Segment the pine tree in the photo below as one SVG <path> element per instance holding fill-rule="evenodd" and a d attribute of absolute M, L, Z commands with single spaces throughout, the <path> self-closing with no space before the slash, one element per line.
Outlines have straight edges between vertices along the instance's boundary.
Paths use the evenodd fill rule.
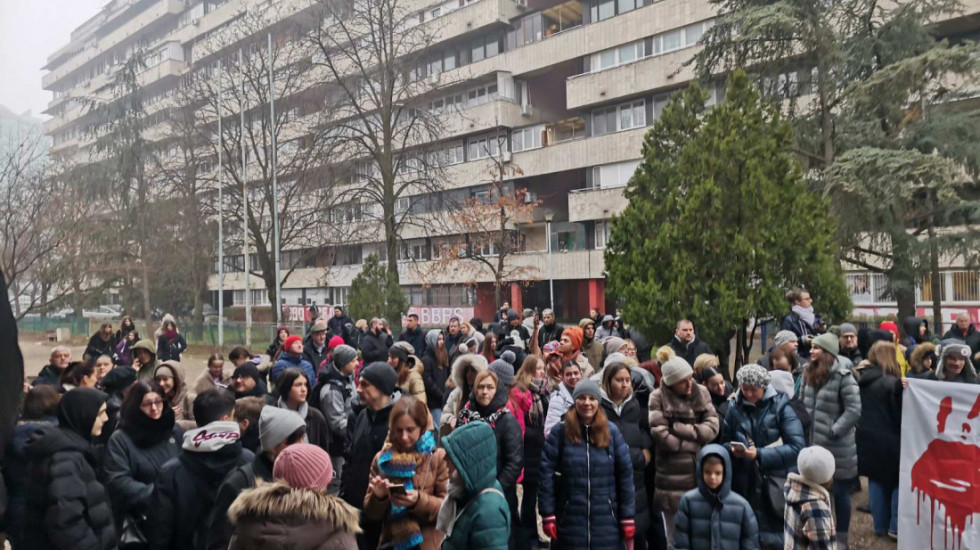
<path fill-rule="evenodd" d="M 408 302 L 398 283 L 397 279 L 381 264 L 376 254 L 371 254 L 365 261 L 361 272 L 352 281 L 349 296 L 349 312 L 355 319 L 360 318 L 382 317 L 388 320 L 392 326 L 400 326 L 402 315 L 406 313 L 408 308 Z"/>
<path fill-rule="evenodd" d="M 752 320 L 779 315 L 785 311 L 784 291 L 798 285 L 810 290 L 824 314 L 838 320 L 850 311 L 850 304 L 831 240 L 835 230 L 825 198 L 807 191 L 793 148 L 793 132 L 777 111 L 761 100 L 746 74 L 738 70 L 729 77 L 725 103 L 707 111 L 704 106 L 707 95 L 697 84 L 674 96 L 644 142 L 644 159 L 625 191 L 630 203 L 622 214 L 613 219 L 609 246 L 606 250 L 607 288 L 623 302 L 624 314 L 650 336 L 668 335 L 678 318 L 692 319 L 702 339 L 714 345 L 734 330 L 737 334 L 736 365 L 744 363 L 752 343 L 744 338 Z"/>

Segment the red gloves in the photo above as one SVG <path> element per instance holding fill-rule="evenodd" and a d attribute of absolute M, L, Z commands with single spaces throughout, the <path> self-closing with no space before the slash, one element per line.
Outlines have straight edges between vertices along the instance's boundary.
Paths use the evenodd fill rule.
<path fill-rule="evenodd" d="M 632 540 L 635 536 L 636 529 L 635 527 L 635 523 L 633 519 L 624 519 L 620 521 L 622 535 L 624 540 Z"/>
<path fill-rule="evenodd" d="M 552 540 L 557 540 L 557 530 L 556 519 L 554 515 L 546 516 L 542 521 L 543 525 L 542 525 L 544 533 Z"/>

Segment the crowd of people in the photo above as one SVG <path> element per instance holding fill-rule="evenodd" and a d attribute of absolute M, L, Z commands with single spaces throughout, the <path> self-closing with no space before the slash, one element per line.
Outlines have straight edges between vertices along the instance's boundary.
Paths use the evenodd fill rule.
<path fill-rule="evenodd" d="M 910 378 L 978 384 L 975 366 L 980 338 L 967 316 L 939 340 L 920 318 L 858 330 L 852 323 L 824 327 L 806 290 L 788 292 L 791 309 L 759 363 L 743 365 L 733 374 L 698 336 L 691 320 L 679 320 L 671 340 L 657 349 L 618 316 L 592 311 L 577 324 L 559 325 L 552 310 L 518 312 L 505 303 L 490 322 L 452 318 L 446 327 L 424 331 L 412 314 L 396 339 L 384 318 L 354 321 L 338 306 L 329 319 L 316 319 L 304 335 L 279 326 L 264 357 L 241 347 L 210 355 L 196 380 L 187 380 L 180 358 L 188 346 L 172 317 L 164 318 L 154 342 L 140 338 L 129 317 L 115 333 L 107 323 L 90 339 L 82 360 L 73 362 L 70 349 L 58 346 L 25 393 L 20 421 L 4 451 L 3 470 L 8 499 L 2 527 L 13 549 L 395 549 L 556 549 L 847 548 L 853 493 L 868 478 L 869 506 L 876 535 L 897 537 L 898 499 L 898 483 L 902 393 Z"/>

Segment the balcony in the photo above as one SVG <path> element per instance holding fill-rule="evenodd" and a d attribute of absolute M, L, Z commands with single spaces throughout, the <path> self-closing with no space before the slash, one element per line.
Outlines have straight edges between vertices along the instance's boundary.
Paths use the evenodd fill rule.
<path fill-rule="evenodd" d="M 568 195 L 568 213 L 570 222 L 609 219 L 612 215 L 621 213 L 626 207 L 628 202 L 624 195 L 624 187 L 603 189 L 587 189 L 575 190 Z"/>
<path fill-rule="evenodd" d="M 605 70 L 573 76 L 567 79 L 567 106 L 569 110 L 583 108 L 632 96 L 641 91 L 645 93 L 682 84 L 695 79 L 693 66 L 683 67 L 681 66 L 700 50 L 700 45 L 662 55 L 649 57 Z"/>
<path fill-rule="evenodd" d="M 102 54 L 131 38 L 135 38 L 146 33 L 151 25 L 166 16 L 175 16 L 181 13 L 185 7 L 183 0 L 161 0 L 100 40 L 93 46 L 64 63 L 42 77 L 42 87 L 46 89 Z"/>
<path fill-rule="evenodd" d="M 485 29 L 495 25 L 508 25 L 511 19 L 518 17 L 527 11 L 527 8 L 511 0 L 480 0 L 441 16 L 425 22 L 425 24 L 434 26 L 431 42 L 435 44 L 451 38 L 455 38 Z"/>
<path fill-rule="evenodd" d="M 532 108 L 523 111 L 521 105 L 507 99 L 499 99 L 487 103 L 470 107 L 457 111 L 453 110 L 440 116 L 444 135 L 448 138 L 487 131 L 499 127 L 512 128 L 530 125 L 539 123 L 541 116 L 539 111 Z"/>

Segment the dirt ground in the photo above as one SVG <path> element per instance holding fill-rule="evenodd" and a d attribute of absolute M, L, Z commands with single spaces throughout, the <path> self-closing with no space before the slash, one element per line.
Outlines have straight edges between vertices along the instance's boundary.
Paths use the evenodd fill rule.
<path fill-rule="evenodd" d="M 876 537 L 873 532 L 871 517 L 869 514 L 857 511 L 856 507 L 867 503 L 866 479 L 861 492 L 854 495 L 852 504 L 854 508 L 850 536 L 850 548 L 865 550 L 894 550 L 897 546 L 893 539 Z M 35 377 L 48 361 L 53 343 L 48 342 L 43 336 L 27 334 L 21 336 L 20 345 L 25 361 L 25 375 Z M 189 380 L 194 380 L 205 367 L 208 356 L 216 350 L 192 345 L 183 355 L 182 362 Z M 76 340 L 68 344 L 74 358 L 81 358 L 85 348 L 86 341 Z"/>

